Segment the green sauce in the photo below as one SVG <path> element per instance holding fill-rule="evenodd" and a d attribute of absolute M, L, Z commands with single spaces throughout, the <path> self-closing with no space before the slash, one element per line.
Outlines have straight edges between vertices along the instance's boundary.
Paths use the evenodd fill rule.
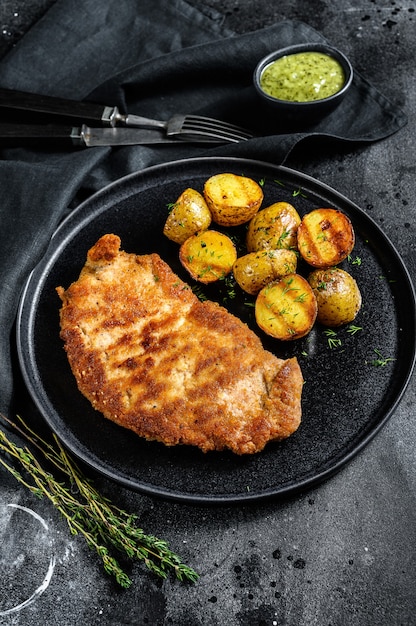
<path fill-rule="evenodd" d="M 307 102 L 326 98 L 338 92 L 344 86 L 345 76 L 341 64 L 334 58 L 322 52 L 305 52 L 284 56 L 266 66 L 261 75 L 260 85 L 265 93 L 278 99 L 297 102 Z"/>

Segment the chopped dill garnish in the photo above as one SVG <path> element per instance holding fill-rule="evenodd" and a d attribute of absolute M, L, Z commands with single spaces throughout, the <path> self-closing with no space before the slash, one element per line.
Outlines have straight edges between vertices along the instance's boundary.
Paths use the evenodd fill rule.
<path fill-rule="evenodd" d="M 349 333 L 352 335 L 354 335 L 358 332 L 362 330 L 363 330 L 363 328 L 359 326 L 356 326 L 352 324 L 348 326 L 347 331 Z"/>
<path fill-rule="evenodd" d="M 390 357 L 384 357 L 379 349 L 374 349 L 374 351 L 378 357 L 378 358 L 372 360 L 371 363 L 374 366 L 378 367 L 382 367 L 386 366 L 389 362 L 395 361 L 395 359 Z"/>
<path fill-rule="evenodd" d="M 326 329 L 324 332 L 325 336 L 327 337 L 328 345 L 330 349 L 334 349 L 340 347 L 342 344 L 342 340 L 337 337 L 337 333 L 334 330 L 330 329 Z"/>

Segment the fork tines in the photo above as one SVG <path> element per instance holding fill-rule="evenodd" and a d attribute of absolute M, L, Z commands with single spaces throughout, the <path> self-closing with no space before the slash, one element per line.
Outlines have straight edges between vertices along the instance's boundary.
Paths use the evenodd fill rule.
<path fill-rule="evenodd" d="M 238 142 L 243 140 L 247 140 L 253 137 L 253 134 L 241 127 L 219 120 L 201 116 L 187 115 L 182 125 L 181 132 L 188 134 L 194 134 L 231 142 Z"/>

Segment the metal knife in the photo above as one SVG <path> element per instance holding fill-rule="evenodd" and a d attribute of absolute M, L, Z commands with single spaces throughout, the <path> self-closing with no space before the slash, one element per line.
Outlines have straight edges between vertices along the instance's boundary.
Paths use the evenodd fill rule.
<path fill-rule="evenodd" d="M 80 127 L 52 125 L 33 125 L 0 123 L 0 148 L 29 146 L 41 149 L 51 147 L 59 149 L 69 149 L 102 146 L 154 145 L 161 144 L 169 145 L 192 144 L 207 144 L 214 145 L 222 142 L 210 138 L 197 137 L 192 139 L 173 139 L 166 136 L 165 132 L 155 129 L 145 129 L 118 127 L 100 128 L 92 128 L 84 124 Z"/>
<path fill-rule="evenodd" d="M 149 118 L 134 114 L 123 114 L 119 112 L 118 108 L 89 102 L 71 100 L 0 88 L 0 113 L 4 113 L 3 120 L 10 123 L 37 124 L 68 124 L 79 127 L 83 124 L 93 127 L 112 128 L 116 127 L 137 128 L 163 130 L 168 137 L 195 142 L 199 139 L 217 143 L 234 143 L 252 138 L 253 134 L 246 129 L 224 121 L 199 115 L 174 113 L 169 116 L 167 120 L 161 120 Z"/>

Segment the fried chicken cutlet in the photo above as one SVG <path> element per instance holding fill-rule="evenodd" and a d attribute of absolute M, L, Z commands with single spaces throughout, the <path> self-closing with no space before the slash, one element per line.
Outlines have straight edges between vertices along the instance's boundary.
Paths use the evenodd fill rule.
<path fill-rule="evenodd" d="M 157 254 L 137 255 L 120 251 L 120 237 L 107 233 L 89 250 L 86 263 L 76 281 L 66 289 L 58 286 L 57 291 L 62 301 L 60 312 L 61 335 L 70 365 L 79 389 L 105 417 L 147 439 L 162 442 L 166 445 L 186 444 L 199 447 L 203 452 L 228 449 L 237 454 L 260 452 L 269 441 L 285 439 L 298 428 L 301 418 L 302 373 L 296 359 L 281 360 L 264 349 L 259 338 L 242 321 L 214 302 L 200 300 Z"/>

